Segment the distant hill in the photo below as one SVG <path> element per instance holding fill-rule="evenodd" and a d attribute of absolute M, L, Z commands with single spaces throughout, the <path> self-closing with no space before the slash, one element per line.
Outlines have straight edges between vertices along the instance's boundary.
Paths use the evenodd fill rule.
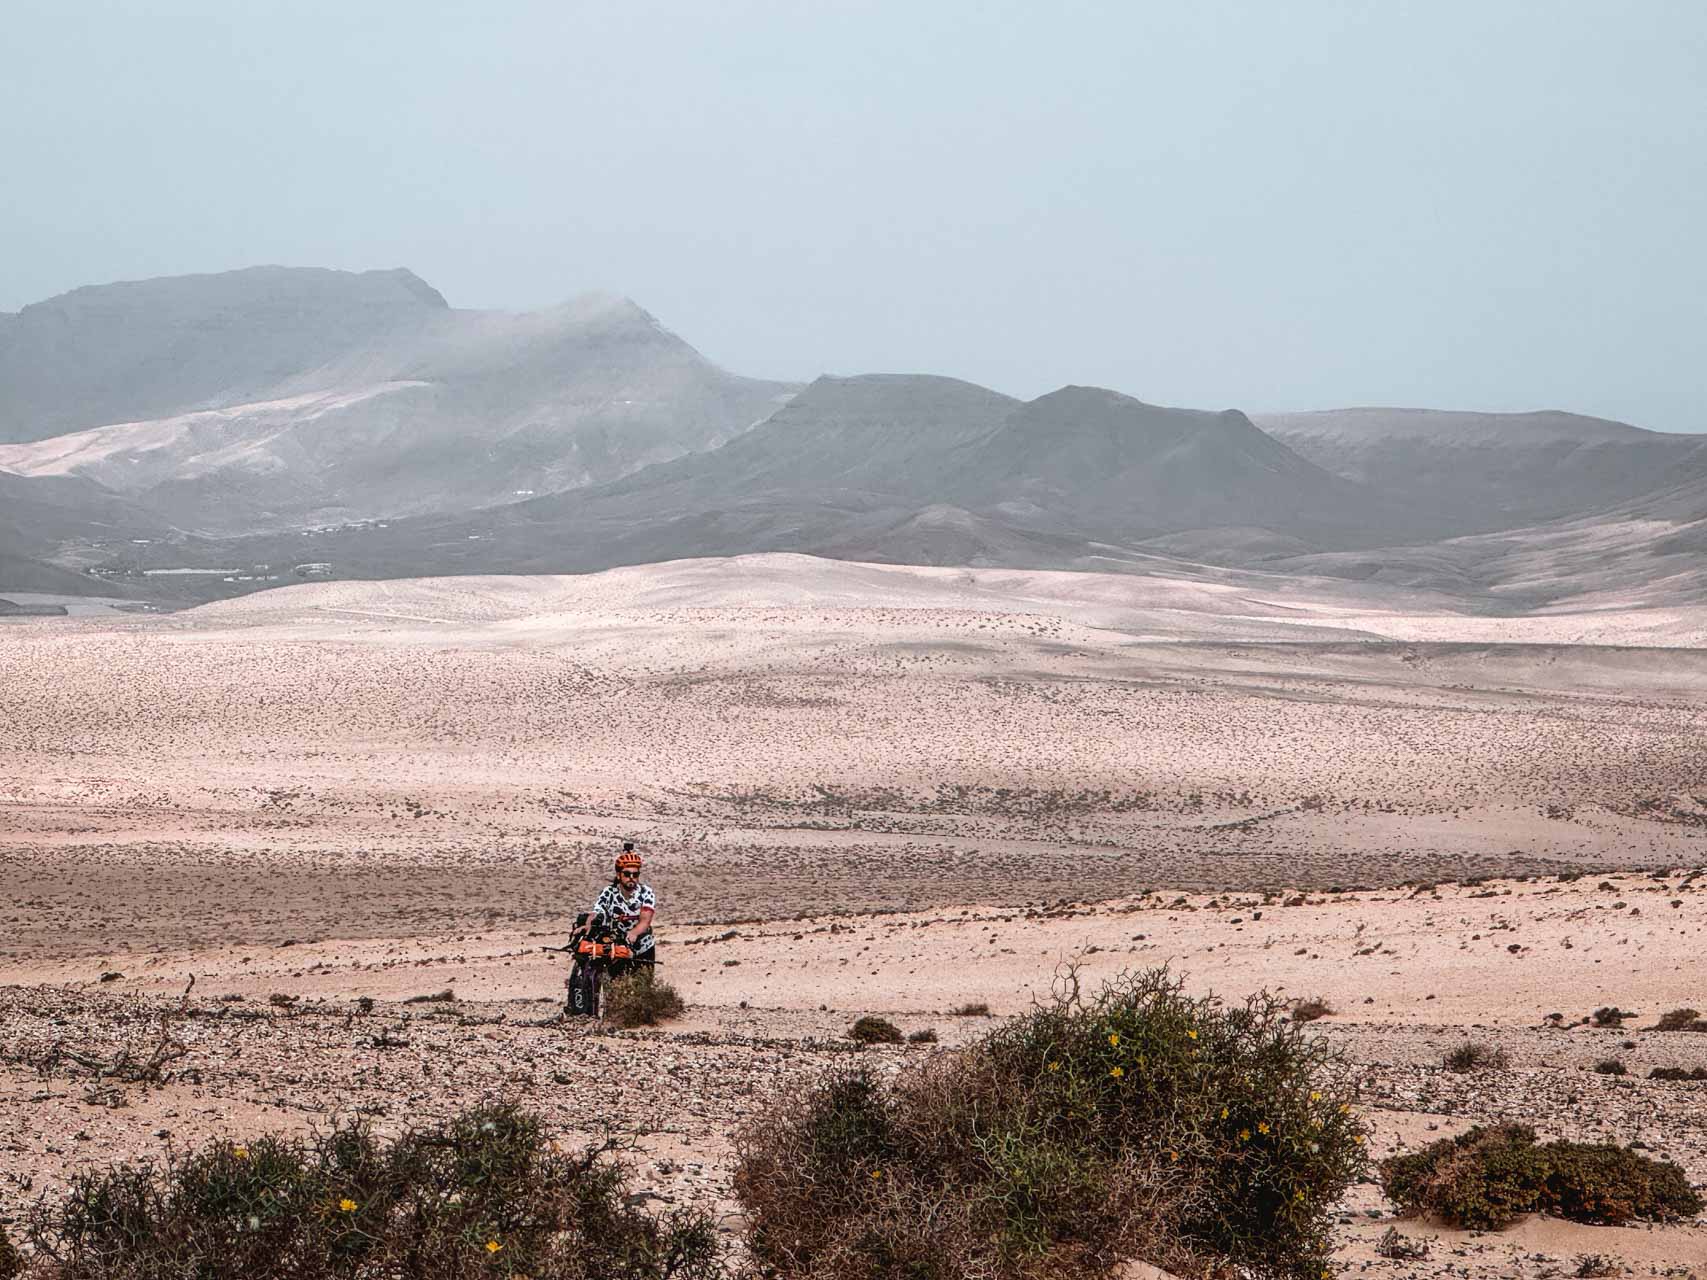
<path fill-rule="evenodd" d="M 1131 559 L 1134 540 L 1213 525 L 1252 523 L 1331 546 L 1370 545 L 1406 528 L 1402 504 L 1380 502 L 1355 483 L 1330 475 L 1264 435 L 1242 415 L 1156 407 L 1105 389 L 1069 387 L 1026 403 L 953 379 L 908 375 L 819 378 L 763 424 L 717 448 L 644 469 L 616 482 L 458 516 L 426 518 L 319 537 L 317 555 L 357 574 L 481 572 L 574 572 L 684 557 L 787 550 L 893 563 L 954 563 L 1068 567 Z M 255 542 L 242 554 L 266 559 L 267 545 Z"/>
<path fill-rule="evenodd" d="M 1707 437 L 1653 432 L 1622 423 L 1556 411 L 1502 414 L 1388 408 L 1358 408 L 1305 413 L 1253 415 L 1253 422 L 1298 453 L 1333 473 L 1368 485 L 1433 516 L 1424 533 L 1440 537 L 1512 528 L 1604 508 L 1693 475 L 1707 475 Z"/>
<path fill-rule="evenodd" d="M 22 604 L 0 597 L 0 618 L 15 617 L 65 617 L 69 611 L 64 605 L 54 604 Z"/>
<path fill-rule="evenodd" d="M 88 427 L 256 400 L 282 380 L 303 374 L 387 335 L 411 330 L 448 309 L 444 299 L 412 273 L 402 270 L 356 272 L 265 266 L 217 274 L 182 276 L 84 287 L 0 317 L 0 441 L 32 441 Z"/>
<path fill-rule="evenodd" d="M 82 289 L 0 320 L 0 375 L 10 383 L 0 427 L 0 466 L 28 476 L 73 475 L 96 479 L 181 527 L 214 535 L 466 508 L 610 480 L 648 464 L 721 443 L 771 413 L 792 388 L 722 372 L 626 299 L 593 294 L 535 314 L 458 311 L 408 271 L 351 273 L 258 267 L 249 271 Z"/>
<path fill-rule="evenodd" d="M 67 543 L 168 537 L 170 528 L 152 513 L 95 482 L 78 476 L 24 477 L 0 469 L 0 548 L 15 554 L 47 557 L 58 554 Z"/>

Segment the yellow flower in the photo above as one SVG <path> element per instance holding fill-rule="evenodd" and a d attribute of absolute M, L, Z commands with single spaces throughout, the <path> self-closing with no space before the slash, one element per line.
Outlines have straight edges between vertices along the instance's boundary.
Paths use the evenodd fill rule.
<path fill-rule="evenodd" d="M 1257 1129 L 1259 1133 L 1267 1135 L 1270 1131 L 1270 1127 L 1266 1120 L 1258 1123 Z"/>
<path fill-rule="evenodd" d="M 503 1248 L 503 1245 L 494 1240 L 489 1240 L 485 1247 L 489 1254 L 495 1254 Z"/>
<path fill-rule="evenodd" d="M 1365 1138 L 1363 1134 L 1354 1135 L 1353 1142 L 1360 1145 L 1365 1142 Z"/>
<path fill-rule="evenodd" d="M 1177 1162 L 1179 1158 L 1179 1153 L 1174 1149 L 1169 1149 L 1170 1161 Z"/>
<path fill-rule="evenodd" d="M 340 1210 L 347 1213 L 354 1212 L 359 1208 L 358 1204 L 348 1197 L 341 1199 L 338 1206 Z"/>
<path fill-rule="evenodd" d="M 873 1170 L 869 1176 L 874 1180 L 880 1179 L 883 1175 L 881 1170 Z"/>
<path fill-rule="evenodd" d="M 238 1146 L 233 1149 L 233 1154 L 235 1158 L 245 1160 L 249 1158 L 249 1150 L 244 1146 Z"/>
<path fill-rule="evenodd" d="M 1189 1038 L 1195 1041 L 1199 1038 L 1199 1032 L 1195 1029 L 1188 1029 L 1187 1034 Z"/>
<path fill-rule="evenodd" d="M 1111 1046 L 1116 1047 L 1118 1046 L 1120 1038 L 1117 1033 L 1111 1033 L 1108 1037 L 1108 1041 Z"/>
<path fill-rule="evenodd" d="M 1350 1103 L 1341 1103 L 1338 1111 L 1342 1114 L 1348 1114 L 1350 1110 Z"/>
<path fill-rule="evenodd" d="M 1060 1063 L 1057 1061 L 1052 1061 L 1047 1064 L 1047 1069 L 1052 1072 L 1060 1070 Z"/>
<path fill-rule="evenodd" d="M 1222 1107 L 1219 1118 L 1223 1120 L 1227 1119 L 1229 1115 L 1229 1109 L 1226 1107 Z"/>
<path fill-rule="evenodd" d="M 1121 1078 L 1124 1074 L 1123 1068 L 1117 1065 L 1110 1069 L 1110 1075 L 1115 1078 Z"/>
<path fill-rule="evenodd" d="M 1309 1096 L 1309 1100 L 1312 1102 L 1317 1102 L 1321 1100 L 1321 1095 L 1319 1091 L 1312 1091 Z"/>
<path fill-rule="evenodd" d="M 1251 1135 L 1249 1128 L 1241 1128 L 1237 1135 L 1240 1142 L 1248 1141 Z"/>

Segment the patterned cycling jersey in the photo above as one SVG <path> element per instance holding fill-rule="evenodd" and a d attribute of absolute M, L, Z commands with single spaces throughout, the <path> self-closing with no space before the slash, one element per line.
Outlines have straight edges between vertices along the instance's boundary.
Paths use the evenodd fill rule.
<path fill-rule="evenodd" d="M 626 894 L 619 884 L 611 884 L 602 891 L 593 908 L 594 914 L 602 916 L 625 934 L 638 921 L 642 908 L 656 909 L 656 896 L 649 885 L 639 884 L 632 894 Z M 650 930 L 634 943 L 635 955 L 646 954 L 654 948 L 655 938 Z"/>

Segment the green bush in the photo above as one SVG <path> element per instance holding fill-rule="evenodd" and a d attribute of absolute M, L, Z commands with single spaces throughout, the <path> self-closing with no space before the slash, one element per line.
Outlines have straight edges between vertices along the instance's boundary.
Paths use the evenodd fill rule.
<path fill-rule="evenodd" d="M 1417 1152 L 1396 1155 L 1381 1162 L 1380 1175 L 1387 1194 L 1405 1213 L 1432 1212 L 1451 1225 L 1475 1229 L 1501 1229 L 1527 1213 L 1547 1212 L 1579 1222 L 1620 1223 L 1636 1220 L 1665 1221 L 1699 1214 L 1703 1205 L 1677 1164 L 1647 1158 L 1632 1150 L 1612 1145 L 1557 1141 L 1538 1145 L 1531 1127 L 1507 1124 L 1491 1128 L 1474 1128 L 1465 1134 L 1435 1142 Z"/>
<path fill-rule="evenodd" d="M 63 1201 L 37 1203 L 27 1226 L 36 1257 L 26 1275 L 57 1280 L 339 1280 L 383 1276 L 427 1280 L 467 1280 L 498 1275 L 704 1280 L 724 1273 L 713 1223 L 701 1216 L 678 1212 L 654 1218 L 626 1204 L 626 1172 L 605 1144 L 572 1157 L 552 1151 L 538 1119 L 508 1105 L 476 1108 L 434 1128 L 407 1132 L 388 1145 L 359 1122 L 342 1123 L 313 1138 L 265 1137 L 244 1144 L 214 1143 L 157 1165 L 145 1162 L 75 1175 Z"/>
<path fill-rule="evenodd" d="M 1618 1145 L 1553 1142 L 1542 1148 L 1548 1166 L 1547 1211 L 1578 1222 L 1620 1224 L 1636 1220 L 1665 1221 L 1694 1216 L 1702 1210 L 1702 1199 L 1693 1191 L 1682 1169 L 1668 1161 L 1657 1161 Z"/>
<path fill-rule="evenodd" d="M 894 1023 L 877 1016 L 867 1015 L 857 1019 L 850 1029 L 850 1038 L 863 1044 L 880 1043 L 901 1043 L 904 1039 L 902 1032 Z"/>
<path fill-rule="evenodd" d="M 1453 1225 L 1476 1229 L 1501 1229 L 1541 1207 L 1541 1188 L 1545 1177 L 1536 1153 L 1534 1129 L 1509 1123 L 1489 1129 L 1477 1127 L 1460 1136 L 1437 1141 L 1417 1152 L 1392 1156 L 1380 1163 L 1380 1176 L 1387 1195 L 1405 1212 L 1431 1211 Z"/>
<path fill-rule="evenodd" d="M 685 1009 L 685 1002 L 673 986 L 657 978 L 649 966 L 642 966 L 610 982 L 604 990 L 604 1016 L 606 1021 L 623 1028 L 650 1026 L 680 1015 Z"/>
<path fill-rule="evenodd" d="M 1092 997 L 1082 999 L 1071 971 L 1052 1001 L 890 1080 L 859 1064 L 786 1089 L 737 1136 L 736 1193 L 745 1208 L 748 1246 L 759 1266 L 813 1280 L 952 1280 L 968 1274 L 997 1278 L 1101 1276 L 1125 1261 L 1143 1260 L 1185 1275 L 1235 1267 L 1242 1276 L 1319 1280 L 1329 1255 L 1330 1208 L 1364 1166 L 1363 1133 L 1352 1113 L 1350 1080 L 1334 1050 L 1290 1019 L 1287 1004 L 1262 994 L 1235 1008 L 1184 995 L 1181 982 L 1163 969 L 1120 976 Z"/>

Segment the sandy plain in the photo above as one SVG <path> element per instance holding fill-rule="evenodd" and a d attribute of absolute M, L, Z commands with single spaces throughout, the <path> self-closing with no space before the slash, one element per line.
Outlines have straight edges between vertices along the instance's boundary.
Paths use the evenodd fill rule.
<path fill-rule="evenodd" d="M 1707 1036 L 1547 1027 L 1611 1003 L 1642 1014 L 1707 1003 L 1707 884 L 1688 869 L 1707 865 L 1707 610 L 1596 607 L 1513 619 L 1465 615 L 1444 601 L 1369 585 L 1170 568 L 1146 576 L 903 568 L 762 555 L 565 577 L 310 584 L 168 616 L 24 620 L 0 627 L 0 1207 L 9 1216 L 81 1165 L 219 1134 L 312 1124 L 334 1103 L 397 1125 L 490 1092 L 519 1096 L 581 1134 L 614 1112 L 648 1128 L 638 1167 L 655 1194 L 727 1211 L 728 1133 L 779 1075 L 835 1060 L 852 1016 L 881 1011 L 958 1044 L 989 1024 L 943 1013 L 968 1000 L 1018 1012 L 1070 954 L 1097 970 L 1170 962 L 1202 989 L 1322 994 L 1340 1011 L 1321 1025 L 1359 1062 L 1380 1153 L 1488 1118 L 1527 1118 L 1550 1134 L 1646 1141 L 1707 1182 L 1707 1085 L 1647 1081 L 1650 1067 L 1707 1065 Z M 622 837 L 639 840 L 663 903 L 667 963 L 691 1013 L 662 1033 L 599 1033 L 552 1023 L 562 970 L 539 946 L 557 941 Z M 1707 1226 L 1620 1230 L 1538 1221 L 1493 1237 L 1399 1224 L 1435 1241 L 1429 1262 L 1389 1263 L 1373 1251 L 1392 1214 L 1374 1186 L 1358 1186 L 1344 1205 L 1344 1258 L 1369 1275 L 1568 1276 L 1580 1254 L 1615 1255 L 1637 1274 L 1707 1272 Z M 193 974 L 190 1071 L 115 1108 L 87 1103 L 88 1072 L 60 1054 L 147 1039 Z M 1490 1080 L 1445 1073 L 1441 1053 L 1469 1035 L 1507 1047 L 1513 1066 Z M 1631 1077 L 1605 1078 L 1587 1068 L 1609 1054 L 1627 1059 Z M 454 1005 L 403 1003 L 451 987 Z M 924 1047 L 874 1051 L 899 1064 Z"/>

